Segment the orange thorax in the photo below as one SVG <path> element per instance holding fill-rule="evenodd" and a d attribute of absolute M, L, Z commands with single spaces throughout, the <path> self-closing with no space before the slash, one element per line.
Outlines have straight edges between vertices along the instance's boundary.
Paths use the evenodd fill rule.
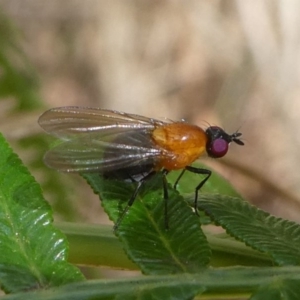
<path fill-rule="evenodd" d="M 181 169 L 189 165 L 197 159 L 204 152 L 206 148 L 207 138 L 206 134 L 204 130 L 197 126 L 186 123 L 180 122 L 172 123 L 162 126 L 157 127 L 152 133 L 152 137 L 155 144 L 161 148 L 161 155 L 160 160 L 158 164 L 157 169 L 164 168 L 168 170 L 172 170 Z"/>

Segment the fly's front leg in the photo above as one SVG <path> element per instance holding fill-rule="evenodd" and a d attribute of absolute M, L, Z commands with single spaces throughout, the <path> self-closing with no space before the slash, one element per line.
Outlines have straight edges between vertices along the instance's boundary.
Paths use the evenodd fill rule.
<path fill-rule="evenodd" d="M 194 207 L 196 215 L 200 216 L 199 215 L 198 210 L 198 204 L 197 206 L 198 199 L 198 195 L 199 191 L 203 186 L 209 178 L 210 177 L 212 173 L 211 171 L 206 169 L 193 167 L 192 166 L 188 166 L 184 169 L 193 173 L 198 174 L 206 175 L 206 177 L 196 186 L 195 191 Z M 181 179 L 181 176 L 180 177 Z M 177 181 L 178 183 L 178 180 Z"/>

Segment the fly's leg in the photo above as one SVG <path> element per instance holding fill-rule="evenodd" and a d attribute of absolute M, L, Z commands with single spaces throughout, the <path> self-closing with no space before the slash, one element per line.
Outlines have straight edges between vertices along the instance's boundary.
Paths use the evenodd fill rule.
<path fill-rule="evenodd" d="M 198 201 L 198 195 L 199 191 L 210 177 L 212 173 L 211 171 L 206 169 L 193 167 L 192 166 L 188 166 L 184 169 L 186 170 L 196 174 L 200 174 L 205 175 L 207 176 L 196 186 L 195 191 L 194 207 L 196 215 L 198 215 L 199 216 L 197 203 Z M 179 177 L 181 178 L 183 174 L 183 172 L 182 172 Z M 178 183 L 179 180 L 177 179 L 176 183 Z"/>
<path fill-rule="evenodd" d="M 174 189 L 177 189 L 177 186 L 180 180 L 184 174 L 186 170 L 187 169 L 183 169 L 182 171 L 176 180 L 174 184 Z"/>
<path fill-rule="evenodd" d="M 121 214 L 121 215 L 115 224 L 113 228 L 114 231 L 116 231 L 124 218 L 129 209 L 133 204 L 141 188 L 145 182 L 153 176 L 153 175 L 157 173 L 154 171 L 152 171 L 144 177 L 139 181 L 138 182 L 136 187 L 125 208 Z"/>
<path fill-rule="evenodd" d="M 162 172 L 163 176 L 163 187 L 164 205 L 164 214 L 165 228 L 168 229 L 169 229 L 168 214 L 168 201 L 169 197 L 168 192 L 168 186 L 167 188 L 168 183 L 166 177 L 166 175 L 170 172 L 164 169 Z"/>

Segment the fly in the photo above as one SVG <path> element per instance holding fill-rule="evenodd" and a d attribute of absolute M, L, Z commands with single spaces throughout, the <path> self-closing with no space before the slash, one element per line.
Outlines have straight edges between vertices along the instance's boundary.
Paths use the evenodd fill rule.
<path fill-rule="evenodd" d="M 90 108 L 69 106 L 51 109 L 42 114 L 38 122 L 45 131 L 61 140 L 60 144 L 51 149 L 45 154 L 44 161 L 51 168 L 64 172 L 75 172 L 79 173 L 96 172 L 107 178 L 117 178 L 137 182 L 137 186 L 126 207 L 117 221 L 114 228 L 117 229 L 136 197 L 143 184 L 157 172 L 162 171 L 163 177 L 163 186 L 165 206 L 165 224 L 168 229 L 167 206 L 168 194 L 166 174 L 174 170 L 182 170 L 174 185 L 175 189 L 185 171 L 205 175 L 204 179 L 195 187 L 194 209 L 198 216 L 197 204 L 199 191 L 211 175 L 211 170 L 191 166 L 192 163 L 205 153 L 212 158 L 221 158 L 227 153 L 230 143 L 233 142 L 239 145 L 245 145 L 240 139 L 242 134 L 238 131 L 231 134 L 226 133 L 222 128 L 215 126 L 210 126 L 206 130 L 183 121 L 163 121 L 138 115 L 97 108 Z"/>

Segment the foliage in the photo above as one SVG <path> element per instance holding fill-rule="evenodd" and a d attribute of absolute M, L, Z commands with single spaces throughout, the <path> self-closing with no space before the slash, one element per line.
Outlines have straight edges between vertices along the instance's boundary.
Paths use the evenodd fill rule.
<path fill-rule="evenodd" d="M 168 204 L 169 230 L 165 228 L 164 205 L 162 199 L 162 177 L 160 173 L 148 182 L 144 187 L 116 231 L 119 243 L 113 235 L 112 228 L 66 223 L 59 225 L 69 238 L 71 245 L 70 260 L 80 264 L 99 265 L 132 269 L 140 268 L 144 274 L 133 279 L 110 280 L 82 281 L 83 277 L 77 268 L 66 261 L 68 254 L 68 246 L 64 235 L 52 225 L 51 209 L 42 196 L 40 187 L 2 137 L 0 141 L 0 224 L 1 228 L 0 241 L 0 279 L 3 290 L 12 295 L 6 295 L 6 299 L 24 299 L 24 291 L 33 299 L 113 299 L 122 297 L 122 299 L 190 299 L 202 293 L 209 295 L 247 295 L 253 299 L 275 299 L 284 293 L 286 299 L 297 299 L 300 276 L 298 225 L 289 221 L 279 219 L 259 210 L 237 197 L 227 196 L 225 190 L 226 184 L 230 195 L 233 189 L 219 176 L 214 175 L 213 182 L 219 183 L 223 190 L 223 195 L 217 194 L 201 193 L 199 208 L 206 212 L 215 224 L 222 226 L 231 236 L 242 242 L 209 233 L 189 206 L 189 202 L 193 200 L 193 195 L 187 194 L 183 197 L 169 185 L 170 198 Z M 103 179 L 98 174 L 85 174 L 84 176 L 95 191 L 101 195 L 104 208 L 114 221 L 118 218 L 134 188 L 134 184 Z M 186 174 L 190 181 L 198 182 L 198 175 Z M 120 248 L 123 247 L 131 262 L 126 257 Z M 212 260 L 214 267 L 209 266 Z M 246 244 L 256 250 L 251 250 Z"/>
<path fill-rule="evenodd" d="M 0 251 L 1 255 L 0 262 L 1 267 L 0 278 L 1 284 L 6 292 L 18 292 L 22 290 L 28 290 L 36 288 L 42 288 L 54 286 L 69 282 L 77 281 L 82 279 L 82 277 L 77 269 L 66 261 L 68 251 L 68 247 L 64 235 L 52 226 L 52 220 L 51 209 L 43 198 L 41 189 L 16 155 L 11 150 L 2 137 L 0 138 L 0 151 L 1 155 L 0 160 L 0 197 L 1 201 L 0 208 Z"/>

